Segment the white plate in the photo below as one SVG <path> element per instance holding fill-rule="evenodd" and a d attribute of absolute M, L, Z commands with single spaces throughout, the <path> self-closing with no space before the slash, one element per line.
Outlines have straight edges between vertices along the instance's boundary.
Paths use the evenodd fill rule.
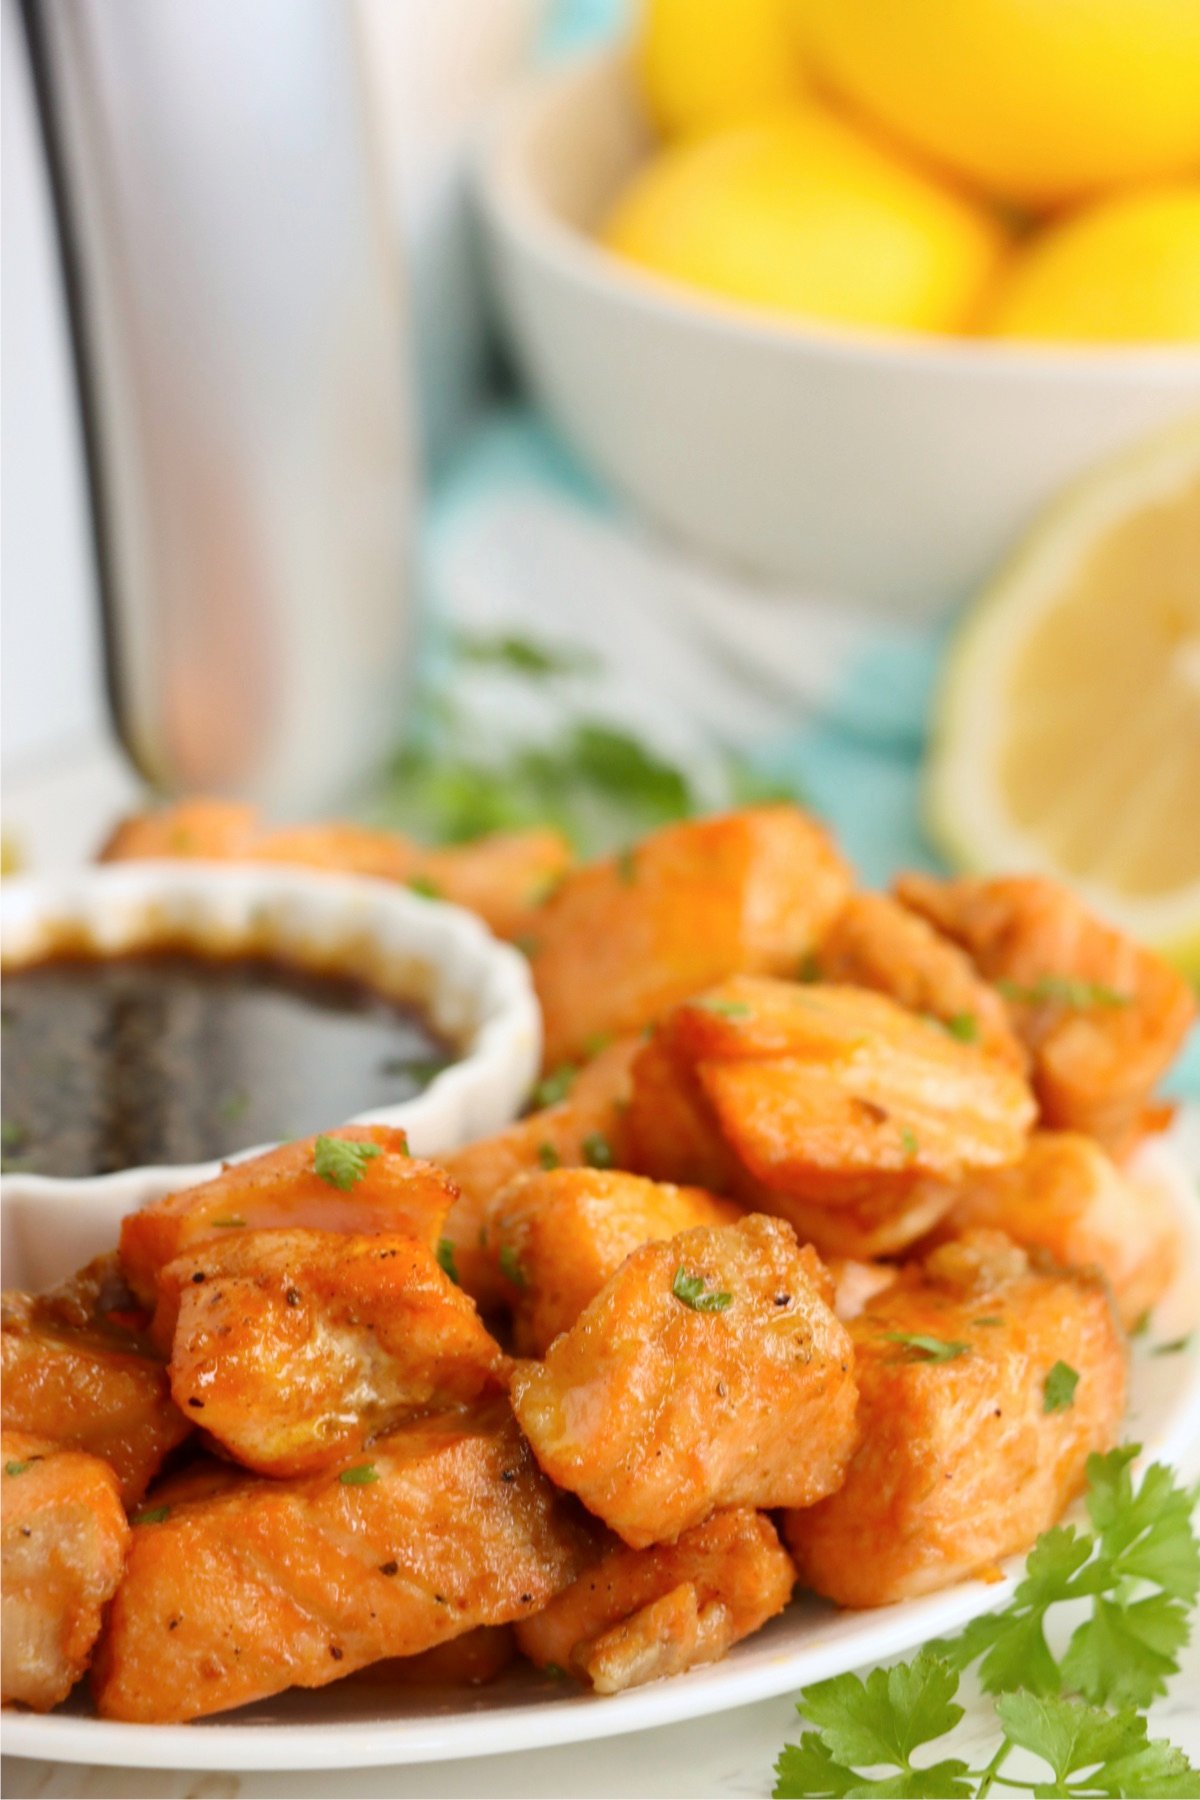
<path fill-rule="evenodd" d="M 956 1628 L 1009 1597 L 1024 1560 L 1016 1558 L 1004 1583 L 967 1582 L 934 1596 L 862 1613 L 843 1613 L 812 1598 L 801 1600 L 717 1665 L 613 1697 L 598 1697 L 524 1669 L 476 1691 L 400 1689 L 372 1680 L 370 1670 L 321 1690 L 297 1690 L 213 1720 L 178 1726 L 134 1725 L 91 1718 L 82 1698 L 45 1717 L 8 1711 L 4 1716 L 4 1749 L 10 1754 L 61 1762 L 165 1768 L 264 1770 L 343 1768 L 456 1759 L 600 1738 L 679 1722 L 793 1691 L 811 1682 L 893 1656 Z M 1200 1333 L 1185 1352 L 1156 1358 L 1153 1347 L 1193 1331 L 1200 1321 L 1200 1216 L 1194 1173 L 1176 1150 L 1155 1146 L 1142 1153 L 1140 1176 L 1165 1185 L 1178 1211 L 1184 1246 L 1175 1283 L 1155 1313 L 1153 1331 L 1136 1343 L 1125 1435 L 1145 1445 L 1145 1457 L 1181 1464 L 1200 1441 Z"/>

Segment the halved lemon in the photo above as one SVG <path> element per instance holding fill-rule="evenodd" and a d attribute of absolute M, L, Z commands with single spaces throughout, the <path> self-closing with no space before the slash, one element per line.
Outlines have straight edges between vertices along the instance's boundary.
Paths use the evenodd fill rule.
<path fill-rule="evenodd" d="M 1060 876 L 1083 892 L 1099 910 L 1193 972 L 1200 972 L 1200 421 L 1198 416 L 1098 471 L 1056 505 L 973 608 L 950 652 L 939 700 L 925 794 L 926 821 L 932 836 L 952 861 L 973 871 L 1034 870 Z"/>

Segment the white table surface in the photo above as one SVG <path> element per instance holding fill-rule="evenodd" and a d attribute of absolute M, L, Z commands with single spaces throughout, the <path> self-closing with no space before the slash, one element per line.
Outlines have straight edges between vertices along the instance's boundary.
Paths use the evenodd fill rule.
<path fill-rule="evenodd" d="M 4 1757 L 0 1788 L 4 1796 L 120 1800 L 261 1800 L 286 1795 L 291 1800 L 351 1800 L 388 1795 L 397 1800 L 674 1800 L 756 1800 L 771 1793 L 775 1755 L 799 1726 L 790 1698 L 779 1698 L 683 1724 L 598 1741 L 537 1751 L 403 1767 L 259 1774 L 88 1767 Z M 114 756 L 84 750 L 5 785 L 4 828 L 34 868 L 61 867 L 88 854 L 101 834 L 95 822 L 132 804 L 137 789 Z M 1200 1639 L 1187 1649 L 1169 1695 L 1149 1710 L 1151 1736 L 1167 1737 L 1200 1765 Z M 990 1702 L 963 1695 L 968 1711 L 952 1754 L 986 1759 L 996 1739 L 989 1733 Z"/>

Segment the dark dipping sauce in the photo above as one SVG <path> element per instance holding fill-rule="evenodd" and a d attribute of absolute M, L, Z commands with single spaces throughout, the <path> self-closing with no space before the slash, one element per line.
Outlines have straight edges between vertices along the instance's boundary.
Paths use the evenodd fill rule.
<path fill-rule="evenodd" d="M 63 1177 L 91 1176 L 140 1165 L 203 1162 L 261 1143 L 303 1136 L 335 1126 L 354 1114 L 411 1098 L 459 1053 L 435 1032 L 418 1007 L 393 999 L 357 980 L 262 956 L 222 957 L 172 950 L 106 957 L 64 956 L 5 972 L 2 985 L 3 1167 Z"/>

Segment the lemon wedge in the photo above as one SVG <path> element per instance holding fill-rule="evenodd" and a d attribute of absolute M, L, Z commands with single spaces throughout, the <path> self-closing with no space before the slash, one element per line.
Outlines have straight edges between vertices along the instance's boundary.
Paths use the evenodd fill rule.
<path fill-rule="evenodd" d="M 1037 870 L 1069 880 L 1102 912 L 1194 973 L 1200 971 L 1200 418 L 1195 418 L 1098 471 L 1056 505 L 973 608 L 950 651 L 939 699 L 925 793 L 926 823 L 935 841 L 951 860 L 974 871 Z"/>

